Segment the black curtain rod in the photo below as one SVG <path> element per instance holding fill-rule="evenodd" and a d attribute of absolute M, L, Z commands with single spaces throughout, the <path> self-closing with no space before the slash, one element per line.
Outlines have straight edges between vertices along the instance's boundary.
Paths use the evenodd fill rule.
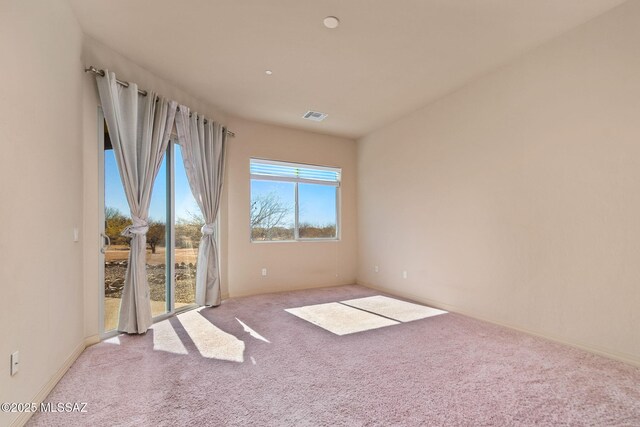
<path fill-rule="evenodd" d="M 84 69 L 85 72 L 91 72 L 97 75 L 103 76 L 104 78 L 105 74 L 104 70 L 98 69 L 92 66 L 88 66 L 90 67 Z M 129 87 L 129 82 L 123 81 L 116 78 L 116 82 L 121 85 L 125 87 Z M 225 129 L 227 135 L 231 137 L 235 137 L 235 133 L 229 130 Z M 147 91 L 138 89 L 138 93 L 143 96 L 147 96 Z M 203 124 L 207 124 L 207 120 L 205 119 Z M 190 112 L 189 117 L 193 116 Z M 179 111 L 179 106 L 178 109 Z"/>

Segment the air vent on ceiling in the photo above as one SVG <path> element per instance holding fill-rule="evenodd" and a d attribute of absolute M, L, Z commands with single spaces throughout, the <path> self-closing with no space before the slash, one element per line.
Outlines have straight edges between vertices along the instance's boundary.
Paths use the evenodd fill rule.
<path fill-rule="evenodd" d="M 323 120 L 329 115 L 324 113 L 312 111 L 309 111 L 303 115 L 303 118 L 306 119 L 318 122 L 324 121 Z"/>

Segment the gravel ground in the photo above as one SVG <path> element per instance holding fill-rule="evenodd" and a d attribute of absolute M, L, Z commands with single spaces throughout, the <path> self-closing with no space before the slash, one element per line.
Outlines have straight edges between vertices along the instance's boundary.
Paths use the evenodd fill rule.
<path fill-rule="evenodd" d="M 180 303 L 192 303 L 195 299 L 195 280 L 196 268 L 194 263 L 181 263 L 175 265 L 175 302 Z M 105 263 L 105 297 L 118 298 L 121 297 L 127 265 L 127 261 L 115 261 Z M 150 288 L 150 294 L 151 300 L 160 301 L 165 301 L 165 264 L 158 264 L 156 265 L 147 265 L 147 275 Z"/>

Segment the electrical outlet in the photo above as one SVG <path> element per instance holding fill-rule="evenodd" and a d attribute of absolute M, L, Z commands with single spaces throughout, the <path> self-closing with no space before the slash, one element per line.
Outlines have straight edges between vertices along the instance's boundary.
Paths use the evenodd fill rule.
<path fill-rule="evenodd" d="M 79 240 L 79 229 L 76 227 L 74 227 L 73 230 L 73 240 L 74 242 L 78 242 Z"/>
<path fill-rule="evenodd" d="M 374 266 L 374 270 L 377 274 L 379 271 L 379 266 L 377 265 Z"/>
<path fill-rule="evenodd" d="M 261 273 L 261 275 L 264 276 L 262 277 L 267 276 L 267 268 L 262 268 Z"/>
<path fill-rule="evenodd" d="M 13 376 L 17 374 L 19 369 L 19 351 L 17 351 L 11 354 L 11 376 Z"/>
<path fill-rule="evenodd" d="M 408 275 L 406 270 L 405 270 L 403 271 L 402 272 L 402 277 L 403 279 L 407 279 Z"/>

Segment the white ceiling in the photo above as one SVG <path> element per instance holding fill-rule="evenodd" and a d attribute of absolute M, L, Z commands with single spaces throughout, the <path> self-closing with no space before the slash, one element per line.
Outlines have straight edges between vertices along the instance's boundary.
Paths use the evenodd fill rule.
<path fill-rule="evenodd" d="M 359 137 L 421 107 L 530 49 L 624 2 L 618 0 L 261 0 L 70 0 L 85 33 L 187 92 L 231 114 L 255 120 L 350 137 Z M 309 109 L 329 113 L 328 118 L 319 124 L 300 118 Z M 326 29 L 321 22 L 328 15 L 338 16 L 342 24 L 335 30 Z M 273 76 L 264 75 L 265 69 L 273 70 Z M 110 64 L 92 64 L 106 68 Z"/>

